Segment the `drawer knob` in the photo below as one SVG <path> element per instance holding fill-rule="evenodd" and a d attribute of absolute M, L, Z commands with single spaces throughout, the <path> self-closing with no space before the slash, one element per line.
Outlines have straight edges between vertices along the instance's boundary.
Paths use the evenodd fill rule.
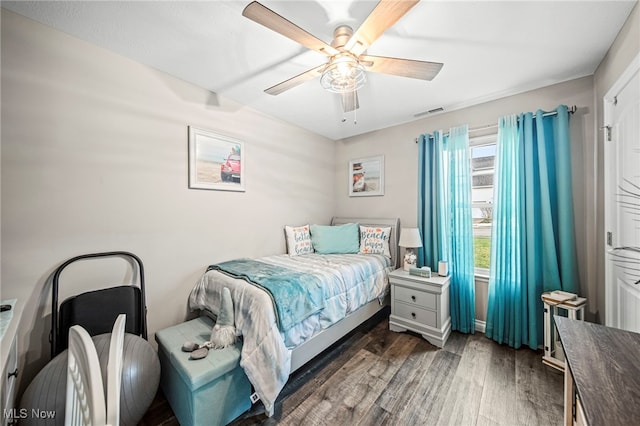
<path fill-rule="evenodd" d="M 416 299 L 416 298 L 413 294 L 411 297 L 412 301 L 415 301 Z"/>
<path fill-rule="evenodd" d="M 14 371 L 8 374 L 8 378 L 15 377 L 17 377 L 18 373 L 18 369 L 16 368 Z"/>
<path fill-rule="evenodd" d="M 413 311 L 411 314 L 413 318 L 416 318 L 416 315 Z"/>

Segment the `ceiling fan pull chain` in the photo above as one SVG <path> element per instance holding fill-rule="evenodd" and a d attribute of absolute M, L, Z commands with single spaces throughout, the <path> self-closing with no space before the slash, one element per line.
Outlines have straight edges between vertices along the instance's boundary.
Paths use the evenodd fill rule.
<path fill-rule="evenodd" d="M 358 124 L 357 123 L 357 108 L 355 108 L 354 111 L 354 125 Z M 356 105 L 356 94 L 357 92 L 355 90 L 351 93 L 353 93 L 353 105 Z"/>

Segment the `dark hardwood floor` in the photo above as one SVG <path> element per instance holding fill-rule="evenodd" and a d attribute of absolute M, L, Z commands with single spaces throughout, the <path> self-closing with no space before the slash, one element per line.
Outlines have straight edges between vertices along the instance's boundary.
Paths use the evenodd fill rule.
<path fill-rule="evenodd" d="M 389 331 L 387 318 L 378 318 L 345 338 L 292 376 L 277 401 L 275 416 L 267 418 L 260 403 L 255 404 L 251 410 L 232 423 L 236 426 L 259 425 L 544 425 L 561 425 L 563 412 L 563 374 L 541 363 L 542 353 L 526 349 L 515 350 L 487 339 L 483 334 L 467 335 L 454 332 L 443 349 L 439 349 L 413 333 L 396 333 Z M 163 395 L 159 393 L 140 425 L 178 425 L 177 421 Z"/>

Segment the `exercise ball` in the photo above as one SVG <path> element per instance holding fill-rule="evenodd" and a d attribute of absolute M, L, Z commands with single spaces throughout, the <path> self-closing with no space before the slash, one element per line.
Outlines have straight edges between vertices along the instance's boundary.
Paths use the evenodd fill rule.
<path fill-rule="evenodd" d="M 147 341 L 138 336 L 126 333 L 124 341 L 123 356 L 123 365 L 120 402 L 120 424 L 133 426 L 138 424 L 151 404 L 156 394 L 160 378 L 160 363 L 156 352 Z M 20 416 L 19 421 L 21 425 L 64 425 L 66 392 L 66 381 L 68 353 L 66 349 L 48 363 L 36 376 L 24 392 L 16 413 Z M 100 363 L 103 379 L 103 383 L 106 390 L 106 371 L 111 333 L 106 333 L 93 337 Z"/>

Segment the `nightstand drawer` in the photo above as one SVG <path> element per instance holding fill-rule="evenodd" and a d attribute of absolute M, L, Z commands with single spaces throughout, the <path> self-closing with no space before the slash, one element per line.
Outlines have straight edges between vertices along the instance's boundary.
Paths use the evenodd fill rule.
<path fill-rule="evenodd" d="M 420 323 L 420 324 L 432 327 L 437 327 L 437 316 L 436 312 L 420 308 L 416 306 L 409 305 L 402 303 L 396 302 L 395 304 L 394 315 L 402 318 Z"/>
<path fill-rule="evenodd" d="M 394 298 L 395 300 L 419 306 L 420 307 L 430 309 L 436 309 L 437 305 L 437 300 L 436 295 L 433 294 L 399 286 L 395 286 L 395 291 Z"/>

